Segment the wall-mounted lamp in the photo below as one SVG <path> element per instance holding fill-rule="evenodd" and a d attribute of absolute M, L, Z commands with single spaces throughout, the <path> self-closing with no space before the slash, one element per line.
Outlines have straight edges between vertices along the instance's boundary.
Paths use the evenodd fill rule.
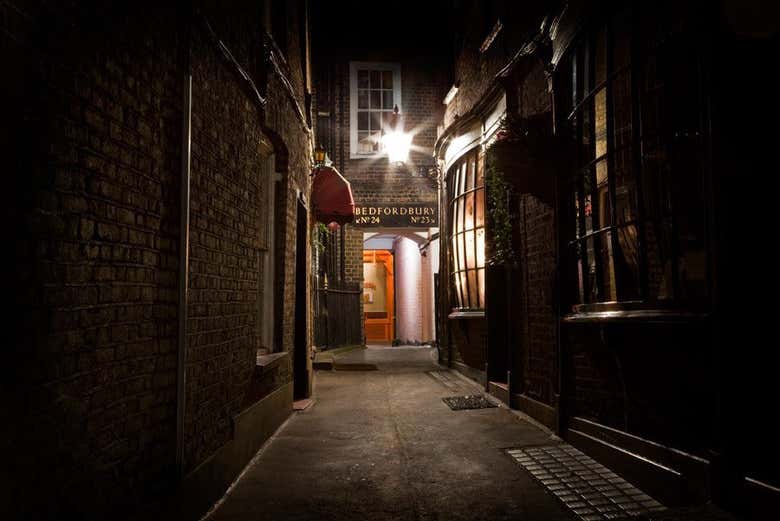
<path fill-rule="evenodd" d="M 318 144 L 314 151 L 314 160 L 316 165 L 320 165 L 324 164 L 327 156 L 326 150 L 321 146 L 323 145 Z"/>
<path fill-rule="evenodd" d="M 388 130 L 382 137 L 382 142 L 387 153 L 390 162 L 403 163 L 408 159 L 412 138 L 411 134 L 405 133 L 402 117 L 400 116 L 398 106 L 396 105 L 389 121 Z"/>

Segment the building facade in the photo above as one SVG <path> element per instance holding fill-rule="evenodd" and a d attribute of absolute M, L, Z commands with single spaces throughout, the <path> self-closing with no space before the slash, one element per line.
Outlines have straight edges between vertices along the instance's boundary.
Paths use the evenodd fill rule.
<path fill-rule="evenodd" d="M 2 49 L 8 75 L 3 83 L 3 143 L 15 194 L 6 210 L 16 236 L 8 276 L 17 296 L 11 326 L 9 387 L 2 438 L 10 455 L 12 483 L 4 484 L 2 505 L 12 518 L 97 519 L 139 516 L 146 506 L 168 502 L 177 488 L 188 501 L 170 507 L 177 518 L 198 517 L 222 493 L 254 453 L 291 412 L 293 396 L 307 397 L 311 387 L 308 329 L 308 207 L 313 140 L 307 4 L 268 1 L 221 6 L 207 1 L 185 8 L 82 2 L 59 6 L 3 3 Z M 297 287 L 294 299 L 286 291 Z"/>
<path fill-rule="evenodd" d="M 356 210 L 355 222 L 337 231 L 326 232 L 332 260 L 321 262 L 322 267 L 331 266 L 327 284 L 347 284 L 350 290 L 360 292 L 360 335 L 347 343 L 379 342 L 418 343 L 435 340 L 434 311 L 434 274 L 438 269 L 437 242 L 438 198 L 437 181 L 432 154 L 438 117 L 442 110 L 441 99 L 446 88 L 447 72 L 439 57 L 442 44 L 423 24 L 442 2 L 433 2 L 402 26 L 378 6 L 361 6 L 366 17 L 375 19 L 375 23 L 355 26 L 350 19 L 340 19 L 325 5 L 319 6 L 317 30 L 314 39 L 317 143 L 325 149 L 331 162 L 351 184 Z M 385 140 L 390 131 L 395 109 L 411 142 L 408 156 L 399 161 L 389 159 Z M 378 268 L 382 283 L 372 278 Z M 363 251 L 391 252 L 378 256 Z M 324 289 L 321 274 L 319 288 Z"/>
<path fill-rule="evenodd" d="M 760 167 L 767 154 L 760 142 L 738 137 L 736 128 L 749 128 L 768 99 L 762 85 L 748 95 L 737 79 L 748 65 L 766 59 L 776 27 L 729 4 L 613 3 L 571 2 L 514 9 L 511 2 L 463 2 L 456 9 L 455 37 L 458 47 L 451 87 L 435 148 L 441 174 L 442 295 L 448 318 L 439 357 L 484 384 L 489 392 L 555 430 L 563 438 L 607 463 L 670 505 L 700 503 L 713 499 L 744 514 L 759 516 L 777 502 L 777 474 L 737 427 L 750 417 L 755 437 L 768 441 L 776 433 L 762 413 L 767 380 L 755 377 L 769 356 L 757 345 L 745 346 L 744 315 L 735 302 L 755 298 L 753 290 L 736 282 L 749 261 L 737 254 L 736 231 L 728 216 L 736 204 L 726 193 L 740 185 L 734 179 Z M 737 109 L 744 96 L 752 97 L 751 109 Z M 736 343 L 744 347 L 740 355 L 728 354 Z"/>

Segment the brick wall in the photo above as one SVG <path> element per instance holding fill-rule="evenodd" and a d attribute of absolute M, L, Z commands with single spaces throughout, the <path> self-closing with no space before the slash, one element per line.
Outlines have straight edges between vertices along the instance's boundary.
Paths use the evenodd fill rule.
<path fill-rule="evenodd" d="M 188 33 L 192 34 L 193 105 L 189 307 L 187 337 L 188 372 L 185 448 L 185 472 L 204 462 L 231 437 L 231 417 L 259 396 L 260 383 L 252 379 L 257 345 L 257 308 L 261 294 L 259 250 L 267 246 L 265 208 L 269 197 L 263 177 L 263 141 L 272 141 L 283 176 L 277 192 L 278 234 L 279 349 L 293 349 L 294 299 L 282 299 L 283 289 L 295 281 L 295 205 L 298 188 L 308 202 L 310 134 L 298 116 L 303 101 L 299 38 L 290 38 L 284 67 L 292 94 L 275 72 L 264 77 L 260 13 L 246 7 L 203 11 L 234 56 L 267 95 L 264 112 L 200 23 L 188 26 L 183 12 L 119 2 L 105 8 L 93 2 L 29 7 L 26 3 L 2 2 L 0 6 L 0 45 L 9 80 L 3 84 L 2 108 L 11 124 L 3 126 L 2 141 L 13 191 L 5 211 L 16 239 L 8 269 L 17 298 L 13 315 L 8 402 L 0 438 L 9 454 L 14 482 L 3 487 L 2 507 L 29 518 L 118 518 L 130 516 L 175 486 L 177 331 L 182 104 Z M 290 381 L 290 367 L 281 367 L 273 377 L 276 386 Z M 295 35 L 301 21 L 297 12 L 290 14 L 288 34 Z"/>
<path fill-rule="evenodd" d="M 175 425 L 176 320 L 182 81 L 177 41 L 180 37 L 172 10 L 152 9 L 141 19 L 118 4 L 109 13 L 97 6 L 30 7 L 26 4 L 2 2 L 2 41 L 7 76 L 2 110 L 15 130 L 10 143 L 8 177 L 17 183 L 9 200 L 16 243 L 14 284 L 17 294 L 10 362 L 13 369 L 10 402 L 13 420 L 3 421 L 10 456 L 10 474 L 14 476 L 4 508 L 29 517 L 88 517 L 95 512 L 133 507 L 136 499 L 164 486 L 174 463 Z"/>

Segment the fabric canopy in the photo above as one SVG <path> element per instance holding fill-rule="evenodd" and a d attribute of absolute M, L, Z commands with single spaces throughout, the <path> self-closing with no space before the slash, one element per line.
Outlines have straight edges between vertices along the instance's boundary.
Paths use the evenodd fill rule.
<path fill-rule="evenodd" d="M 314 169 L 312 175 L 314 176 L 312 190 L 312 196 L 314 216 L 318 221 L 327 224 L 333 222 L 340 224 L 346 224 L 354 221 L 354 201 L 350 184 L 336 169 L 328 166 L 319 166 Z"/>

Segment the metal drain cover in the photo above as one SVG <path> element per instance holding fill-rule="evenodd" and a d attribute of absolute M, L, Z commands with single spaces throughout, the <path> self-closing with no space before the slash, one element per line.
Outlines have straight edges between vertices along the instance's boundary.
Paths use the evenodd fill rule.
<path fill-rule="evenodd" d="M 586 521 L 599 521 L 638 516 L 645 516 L 666 509 L 661 504 L 615 474 L 605 467 L 568 444 L 508 449 L 507 453 L 535 478 L 546 490 L 554 495 L 579 518 Z"/>
<path fill-rule="evenodd" d="M 475 409 L 492 408 L 497 406 L 489 401 L 482 395 L 476 395 L 456 396 L 441 398 L 452 410 L 462 410 Z"/>

